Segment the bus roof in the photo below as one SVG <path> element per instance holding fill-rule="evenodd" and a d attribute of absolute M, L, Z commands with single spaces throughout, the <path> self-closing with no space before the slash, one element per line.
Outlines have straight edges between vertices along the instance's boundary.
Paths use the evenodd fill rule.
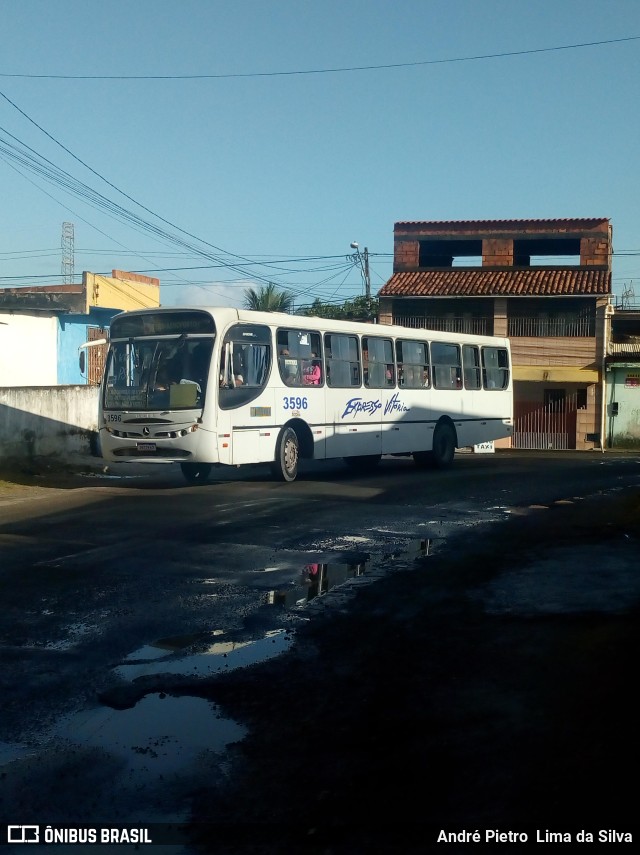
<path fill-rule="evenodd" d="M 201 312 L 212 316 L 221 327 L 226 327 L 230 324 L 240 322 L 264 324 L 273 327 L 287 327 L 297 329 L 307 329 L 311 326 L 321 332 L 350 332 L 361 335 L 385 335 L 402 338 L 410 338 L 417 334 L 420 339 L 427 337 L 431 340 L 440 341 L 455 341 L 463 343 L 475 343 L 488 342 L 508 344 L 508 338 L 503 336 L 483 335 L 426 329 L 383 324 L 325 318 L 311 315 L 301 315 L 273 312 L 264 312 L 226 307 L 188 306 L 166 306 L 129 311 L 118 314 L 112 320 L 126 316 L 189 312 Z"/>

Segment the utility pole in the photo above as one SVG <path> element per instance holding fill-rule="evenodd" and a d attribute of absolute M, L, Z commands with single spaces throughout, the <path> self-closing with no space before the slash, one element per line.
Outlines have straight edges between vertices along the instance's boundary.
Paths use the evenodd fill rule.
<path fill-rule="evenodd" d="M 370 306 L 371 288 L 369 268 L 369 258 L 368 249 L 366 246 L 364 249 L 363 256 L 364 262 L 363 267 L 363 271 L 365 287 L 365 293 L 367 301 Z"/>
<path fill-rule="evenodd" d="M 367 307 L 367 314 L 371 315 L 371 277 L 369 273 L 369 251 L 365 245 L 364 252 L 360 252 L 357 241 L 351 241 L 351 249 L 356 249 L 354 254 L 356 262 L 359 266 L 364 284 L 364 291 Z"/>
<path fill-rule="evenodd" d="M 350 245 L 351 248 L 356 250 L 355 254 L 355 258 L 360 268 L 365 288 L 365 294 L 368 305 L 370 305 L 371 289 L 369 265 L 369 257 L 368 248 L 365 246 L 363 253 L 360 253 L 358 242 L 353 241 Z"/>

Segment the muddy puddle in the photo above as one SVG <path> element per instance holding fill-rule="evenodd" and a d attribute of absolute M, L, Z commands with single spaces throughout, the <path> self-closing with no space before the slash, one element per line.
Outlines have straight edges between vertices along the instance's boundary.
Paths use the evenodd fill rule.
<path fill-rule="evenodd" d="M 62 721 L 57 727 L 54 736 L 85 749 L 100 749 L 123 761 L 129 774 L 150 774 L 157 776 L 180 772 L 194 762 L 197 756 L 204 751 L 222 751 L 228 744 L 242 739 L 246 734 L 246 729 L 232 720 L 223 718 L 215 704 L 202 698 L 169 696 L 162 693 L 146 695 L 132 708 L 118 711 L 105 707 L 82 712 Z"/>

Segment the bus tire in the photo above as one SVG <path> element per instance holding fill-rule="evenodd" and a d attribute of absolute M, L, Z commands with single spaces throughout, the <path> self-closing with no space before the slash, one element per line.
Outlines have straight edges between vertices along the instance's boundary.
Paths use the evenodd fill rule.
<path fill-rule="evenodd" d="M 272 464 L 272 471 L 275 477 L 279 480 L 287 482 L 291 482 L 295 480 L 298 473 L 299 451 L 299 441 L 296 431 L 291 426 L 284 426 L 280 432 L 276 445 L 276 454 L 274 462 Z"/>
<path fill-rule="evenodd" d="M 381 462 L 381 455 L 377 455 L 365 455 L 345 457 L 344 462 L 353 470 L 359 472 L 365 472 L 375 468 Z"/>
<path fill-rule="evenodd" d="M 180 463 L 182 474 L 189 484 L 203 484 L 207 480 L 212 468 L 212 464 L 202 463 Z"/>
<path fill-rule="evenodd" d="M 432 462 L 435 469 L 446 469 L 450 467 L 454 458 L 457 438 L 453 426 L 444 420 L 437 425 L 434 433 L 432 451 Z"/>

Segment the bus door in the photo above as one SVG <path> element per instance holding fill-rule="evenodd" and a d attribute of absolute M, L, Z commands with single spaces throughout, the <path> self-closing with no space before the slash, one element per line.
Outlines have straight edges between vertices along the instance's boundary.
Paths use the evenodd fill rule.
<path fill-rule="evenodd" d="M 357 335 L 331 333 L 324 336 L 327 386 L 326 404 L 327 412 L 327 457 L 345 457 L 382 454 L 381 432 L 382 404 L 380 388 L 362 388 L 363 368 Z"/>
<path fill-rule="evenodd" d="M 461 445 L 473 445 L 481 441 L 486 432 L 486 417 L 488 413 L 483 413 L 482 382 L 482 374 L 480 350 L 477 345 L 463 345 L 462 350 L 463 383 L 464 391 L 462 403 L 463 429 L 458 428 L 458 440 Z"/>
<path fill-rule="evenodd" d="M 406 340 L 396 341 L 396 369 L 397 389 L 389 400 L 384 417 L 386 423 L 383 435 L 383 453 L 402 453 L 425 450 L 432 439 L 426 424 L 431 420 L 430 404 L 430 391 L 431 385 L 428 344 L 424 341 Z"/>
<path fill-rule="evenodd" d="M 273 426 L 273 392 L 267 388 L 272 356 L 270 328 L 265 326 L 252 324 L 236 324 L 227 331 L 222 344 L 218 369 L 219 381 L 218 399 L 220 412 L 218 423 L 218 445 L 220 462 L 236 465 L 266 461 L 272 457 L 278 431 Z"/>

